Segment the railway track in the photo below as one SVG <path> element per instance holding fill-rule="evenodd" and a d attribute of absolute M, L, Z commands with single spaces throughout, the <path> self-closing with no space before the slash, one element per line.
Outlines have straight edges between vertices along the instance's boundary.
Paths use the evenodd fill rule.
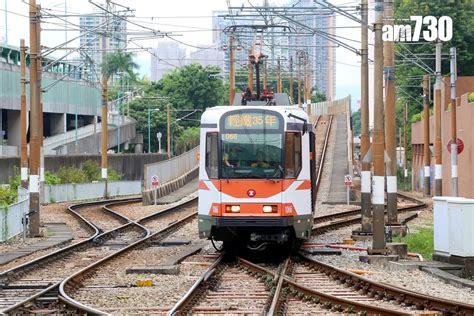
<path fill-rule="evenodd" d="M 187 223 L 196 218 L 197 212 L 197 198 L 192 199 L 165 209 L 141 219 L 137 222 L 145 227 L 149 233 L 144 237 L 132 243 L 78 271 L 64 279 L 59 286 L 60 298 L 64 304 L 63 311 L 75 313 L 80 313 L 103 314 L 104 312 L 96 308 L 87 305 L 74 298 L 75 294 L 83 289 L 83 284 L 85 280 L 92 277 L 97 271 L 101 267 L 115 260 L 120 260 L 121 257 L 134 251 L 139 252 L 155 243 L 163 239 Z"/>
<path fill-rule="evenodd" d="M 31 313 L 48 311 L 49 312 L 64 308 L 68 304 L 57 305 L 61 282 L 69 276 L 101 261 L 109 256 L 122 250 L 151 235 L 150 230 L 140 223 L 132 221 L 112 210 L 113 206 L 136 202 L 141 200 L 137 198 L 84 203 L 71 206 L 69 210 L 88 225 L 93 233 L 90 238 L 13 268 L 0 274 L 1 285 L 0 306 L 0 311 L 4 313 Z M 142 222 L 154 222 L 154 219 L 169 212 L 165 210 L 143 218 Z"/>

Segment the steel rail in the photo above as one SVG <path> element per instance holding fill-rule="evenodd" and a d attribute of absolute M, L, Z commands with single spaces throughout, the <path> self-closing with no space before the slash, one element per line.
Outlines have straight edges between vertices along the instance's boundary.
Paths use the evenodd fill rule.
<path fill-rule="evenodd" d="M 73 253 L 75 251 L 79 251 L 89 247 L 93 247 L 98 243 L 113 238 L 115 234 L 135 225 L 143 229 L 144 227 L 128 220 L 127 223 L 107 232 L 101 232 L 99 227 L 79 214 L 78 210 L 82 208 L 104 204 L 112 205 L 115 200 L 119 203 L 134 202 L 141 200 L 141 198 L 130 198 L 126 199 L 115 199 L 100 201 L 86 202 L 69 206 L 68 209 L 73 214 L 87 224 L 94 233 L 87 239 L 34 259 L 0 273 L 0 288 L 5 288 L 14 279 L 18 276 L 27 273 L 39 265 L 42 267 L 51 262 Z M 32 302 L 58 287 L 61 282 L 52 282 L 50 285 L 34 294 L 0 311 L 0 313 L 8 313 L 14 311 L 28 303 Z M 120 217 L 121 215 L 111 212 L 112 216 Z"/>
<path fill-rule="evenodd" d="M 131 244 L 101 259 L 65 278 L 59 285 L 59 291 L 62 302 L 71 307 L 77 312 L 82 312 L 90 314 L 106 314 L 104 312 L 81 303 L 75 300 L 65 292 L 75 286 L 67 283 L 72 283 L 77 284 L 76 279 L 82 277 L 92 270 L 97 268 L 105 263 L 138 247 L 143 245 L 150 240 L 156 238 L 164 238 L 169 233 L 178 227 L 186 223 L 197 215 L 197 211 L 189 215 L 188 215 L 181 219 L 170 224 L 166 227 L 156 232 L 149 234 L 143 238 L 138 240 Z M 158 217 L 186 207 L 194 205 L 197 201 L 197 197 L 172 206 L 158 212 L 147 216 L 141 219 L 137 222 L 143 225 L 148 221 L 156 219 Z"/>
<path fill-rule="evenodd" d="M 384 283 L 375 281 L 359 275 L 313 259 L 299 251 L 299 256 L 312 265 L 320 272 L 328 274 L 342 282 L 357 289 L 363 289 L 369 293 L 377 296 L 380 300 L 384 299 L 408 306 L 414 306 L 418 310 L 426 309 L 439 311 L 447 314 L 474 315 L 474 305 L 438 298 L 423 294 L 418 293 Z"/>

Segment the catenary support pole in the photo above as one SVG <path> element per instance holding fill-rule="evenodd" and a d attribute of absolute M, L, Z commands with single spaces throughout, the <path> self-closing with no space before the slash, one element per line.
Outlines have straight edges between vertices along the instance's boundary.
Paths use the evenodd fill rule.
<path fill-rule="evenodd" d="M 429 75 L 425 75 L 423 81 L 423 92 L 424 90 L 423 99 L 424 100 L 423 107 L 424 133 L 424 144 L 423 149 L 424 149 L 423 153 L 424 161 L 424 183 L 423 187 L 425 196 L 430 196 L 431 192 L 430 181 L 430 174 L 431 154 L 430 147 L 429 149 L 430 143 L 430 129 L 429 122 L 430 118 L 429 93 Z"/>
<path fill-rule="evenodd" d="M 294 104 L 293 86 L 293 58 L 294 57 L 290 56 L 289 67 L 290 74 L 289 75 L 289 88 L 290 100 L 290 104 Z"/>
<path fill-rule="evenodd" d="M 277 62 L 277 93 L 281 93 L 282 91 L 281 73 L 281 64 L 280 57 L 278 57 Z"/>
<path fill-rule="evenodd" d="M 171 157 L 171 122 L 170 105 L 168 102 L 167 107 L 167 151 L 168 159 L 172 158 Z"/>
<path fill-rule="evenodd" d="M 440 40 L 436 45 L 436 72 L 435 95 L 434 103 L 435 123 L 435 141 L 434 145 L 435 157 L 435 196 L 442 196 L 442 153 L 441 130 L 441 84 L 442 80 L 441 75 L 441 54 L 442 44 Z"/>
<path fill-rule="evenodd" d="M 451 196 L 459 196 L 458 187 L 458 168 L 457 163 L 458 159 L 457 138 L 457 128 L 456 113 L 457 109 L 456 90 L 457 68 L 457 62 L 456 47 L 452 47 L 450 50 L 450 60 L 451 86 L 450 90 L 451 98 L 451 137 L 452 135 L 451 144 Z"/>
<path fill-rule="evenodd" d="M 373 147 L 373 161 L 374 169 L 372 197 L 373 209 L 373 245 L 370 254 L 384 254 L 386 245 L 385 236 L 384 212 L 385 208 L 384 189 L 385 185 L 384 168 L 384 132 L 383 128 L 384 124 L 383 87 L 383 45 L 382 36 L 383 14 L 383 0 L 376 0 L 375 5 L 375 16 L 374 31 L 375 35 L 374 50 L 374 118 Z"/>
<path fill-rule="evenodd" d="M 297 84 L 298 92 L 297 99 L 299 107 L 301 104 L 301 57 L 298 53 L 297 55 L 297 65 L 298 63 L 297 70 L 297 75 L 298 79 Z"/>
<path fill-rule="evenodd" d="M 102 75 L 101 79 L 102 83 L 102 106 L 101 129 L 101 177 L 105 184 L 105 190 L 104 195 L 107 196 L 108 188 L 108 158 L 107 154 L 108 146 L 108 78 L 105 74 L 102 68 Z M 101 37 L 101 45 L 103 50 L 102 55 L 102 60 L 105 60 L 106 52 L 108 48 L 108 41 L 105 34 L 106 34 L 108 27 L 108 23 Z M 108 16 L 105 17 L 108 19 Z M 107 4 L 108 7 L 108 1 Z"/>
<path fill-rule="evenodd" d="M 408 182 L 408 157 L 407 136 L 407 131 L 408 111 L 408 105 L 409 104 L 405 103 L 404 110 L 404 139 L 403 143 L 404 153 L 404 187 L 405 191 L 408 191 L 408 186 L 407 188 Z"/>
<path fill-rule="evenodd" d="M 248 86 L 252 94 L 253 92 L 253 66 L 249 58 L 248 61 Z M 249 56 L 252 54 L 252 50 L 250 48 L 249 51 Z"/>
<path fill-rule="evenodd" d="M 38 72 L 38 65 L 37 60 L 39 52 L 37 30 L 38 11 L 37 10 L 36 0 L 29 0 L 30 39 L 30 109 L 31 113 L 30 124 L 30 171 L 29 182 L 30 200 L 29 237 L 35 237 L 40 235 L 40 208 L 39 193 L 40 151 L 41 147 L 40 138 L 39 102 L 37 92 L 38 82 L 37 78 Z"/>
<path fill-rule="evenodd" d="M 368 0 L 362 0 L 361 7 L 361 18 L 363 22 L 361 26 L 361 160 L 362 164 L 361 179 L 361 232 L 367 234 L 372 234 L 372 220 L 371 189 L 371 179 L 370 162 L 364 160 L 365 159 L 370 147 L 369 122 L 369 84 L 368 61 L 368 29 L 367 25 L 368 21 Z"/>
<path fill-rule="evenodd" d="M 229 38 L 229 56 L 230 60 L 229 75 L 229 104 L 233 106 L 235 94 L 235 55 L 234 38 L 232 34 Z M 170 156 L 169 150 L 170 150 L 168 147 L 168 156 Z"/>
<path fill-rule="evenodd" d="M 387 203 L 388 223 L 389 225 L 398 224 L 397 207 L 397 181 L 396 142 L 396 120 L 394 119 L 396 115 L 395 108 L 395 78 L 394 55 L 394 42 L 388 41 L 384 43 L 384 65 L 385 97 L 385 147 L 389 161 L 386 162 L 387 186 Z M 393 26 L 394 22 L 394 13 L 393 0 L 384 0 L 384 15 L 385 25 L 389 25 Z"/>
<path fill-rule="evenodd" d="M 28 113 L 26 103 L 26 51 L 25 40 L 21 38 L 20 43 L 20 108 L 20 115 L 21 141 L 20 154 L 21 186 L 26 189 L 28 189 L 28 161 L 27 138 L 27 119 Z"/>

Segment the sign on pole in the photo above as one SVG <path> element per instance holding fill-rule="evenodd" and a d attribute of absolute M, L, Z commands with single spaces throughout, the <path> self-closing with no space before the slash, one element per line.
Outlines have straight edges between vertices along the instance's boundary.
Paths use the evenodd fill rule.
<path fill-rule="evenodd" d="M 153 189 L 154 199 L 154 203 L 156 206 L 157 202 L 157 191 L 156 189 L 159 185 L 158 177 L 157 175 L 153 175 L 151 178 L 151 185 Z"/>
<path fill-rule="evenodd" d="M 354 184 L 353 183 L 352 176 L 350 175 L 345 175 L 344 178 L 344 182 L 345 186 L 350 187 Z"/>
<path fill-rule="evenodd" d="M 346 186 L 347 194 L 347 205 L 351 204 L 350 203 L 350 187 L 352 187 L 353 183 L 352 176 L 350 175 L 345 175 L 344 178 L 344 185 Z"/>
<path fill-rule="evenodd" d="M 461 154 L 463 151 L 464 147 L 464 143 L 461 139 L 457 138 L 456 140 L 457 146 L 457 150 L 458 154 Z M 448 141 L 447 148 L 447 149 L 449 153 L 451 153 L 451 149 L 452 139 Z"/>

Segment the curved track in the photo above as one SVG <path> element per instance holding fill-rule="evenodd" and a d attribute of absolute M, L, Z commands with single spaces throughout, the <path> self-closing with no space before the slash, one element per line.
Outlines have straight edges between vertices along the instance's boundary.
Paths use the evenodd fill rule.
<path fill-rule="evenodd" d="M 99 267 L 133 250 L 142 249 L 140 248 L 150 246 L 151 243 L 164 238 L 181 226 L 195 218 L 197 214 L 197 198 L 192 199 L 170 207 L 145 217 L 139 220 L 138 223 L 144 226 L 148 233 L 146 236 L 132 243 L 80 270 L 69 276 L 62 281 L 59 288 L 61 301 L 66 305 L 63 311 L 78 313 L 104 314 L 102 311 L 86 305 L 78 301 L 73 298 L 73 293 L 81 288 L 83 280 L 94 273 Z M 166 218 L 169 214 L 174 218 Z M 178 216 L 173 216 L 178 212 Z"/>
<path fill-rule="evenodd" d="M 111 209 L 114 206 L 135 203 L 141 200 L 140 198 L 91 202 L 69 206 L 69 211 L 86 223 L 92 232 L 92 236 L 85 240 L 15 267 L 0 274 L 2 292 L 0 298 L 0 311 L 6 313 L 18 313 L 31 312 L 58 311 L 57 305 L 61 282 L 78 271 L 81 271 L 89 266 L 93 266 L 104 259 L 145 239 L 151 235 L 151 231 L 141 223 L 132 221 Z M 173 208 L 148 215 L 140 221 L 144 223 L 151 222 L 165 214 Z"/>

